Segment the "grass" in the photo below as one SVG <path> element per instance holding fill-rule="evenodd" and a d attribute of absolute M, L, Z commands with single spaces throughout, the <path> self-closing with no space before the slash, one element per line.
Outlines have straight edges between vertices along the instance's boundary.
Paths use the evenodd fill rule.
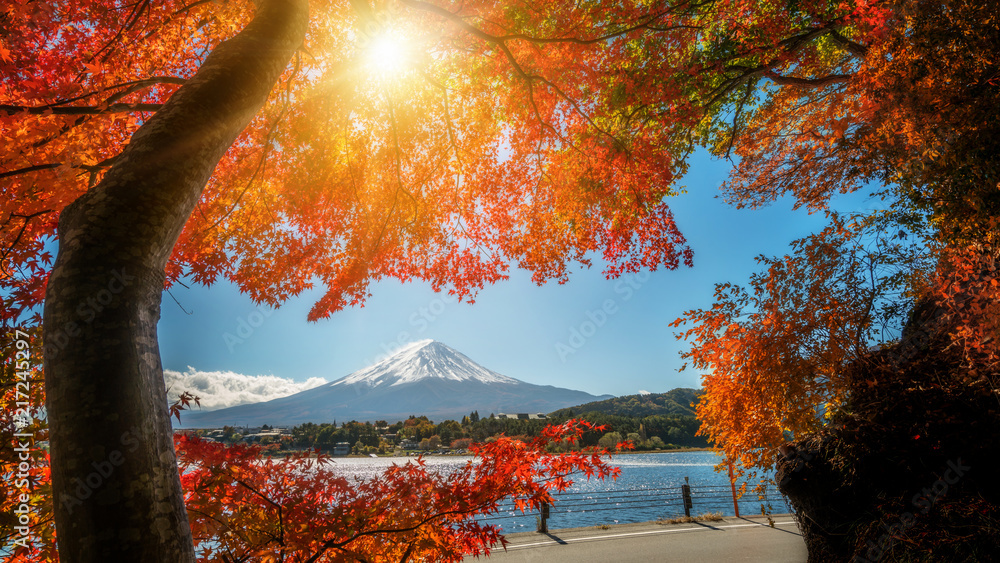
<path fill-rule="evenodd" d="M 713 513 L 706 513 L 696 516 L 684 516 L 657 520 L 656 523 L 661 525 L 674 524 L 704 522 L 715 522 L 722 521 L 724 518 L 721 512 L 715 512 Z"/>
<path fill-rule="evenodd" d="M 663 525 L 689 523 L 706 522 L 716 522 L 723 521 L 725 516 L 720 512 L 714 512 L 712 513 L 706 513 L 695 516 L 683 516 L 664 519 L 660 519 L 653 522 L 656 524 Z M 611 529 L 611 525 L 605 524 L 595 525 L 594 528 L 602 530 L 607 530 Z"/>

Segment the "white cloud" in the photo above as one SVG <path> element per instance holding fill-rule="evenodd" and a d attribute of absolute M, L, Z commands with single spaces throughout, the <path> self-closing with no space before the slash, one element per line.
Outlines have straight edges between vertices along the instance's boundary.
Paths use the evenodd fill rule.
<path fill-rule="evenodd" d="M 272 375 L 247 375 L 226 371 L 203 372 L 189 366 L 184 373 L 171 370 L 164 370 L 164 378 L 170 400 L 175 400 L 179 394 L 186 391 L 200 398 L 201 409 L 208 411 L 244 404 L 270 400 L 286 396 L 327 383 L 325 379 L 316 377 L 300 382 Z"/>

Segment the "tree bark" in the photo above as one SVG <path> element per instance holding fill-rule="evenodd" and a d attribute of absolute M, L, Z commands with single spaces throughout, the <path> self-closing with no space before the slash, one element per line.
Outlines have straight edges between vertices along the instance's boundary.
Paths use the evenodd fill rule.
<path fill-rule="evenodd" d="M 156 335 L 167 262 L 177 239 L 219 160 L 261 107 L 305 35 L 308 24 L 308 0 L 264 0 L 250 25 L 216 48 L 197 72 L 133 137 L 122 155 L 99 184 L 66 208 L 59 218 L 59 252 L 47 286 L 43 327 L 44 355 L 53 493 L 60 559 L 65 563 L 119 561 L 179 563 L 195 561 L 175 455 Z"/>

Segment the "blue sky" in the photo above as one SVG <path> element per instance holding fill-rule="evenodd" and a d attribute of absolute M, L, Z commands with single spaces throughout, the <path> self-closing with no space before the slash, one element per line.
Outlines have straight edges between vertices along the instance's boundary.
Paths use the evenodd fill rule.
<path fill-rule="evenodd" d="M 676 340 L 669 323 L 685 310 L 710 306 L 715 282 L 744 282 L 756 268 L 754 256 L 786 254 L 789 242 L 822 228 L 826 221 L 822 214 L 809 215 L 803 208 L 794 212 L 790 201 L 782 201 L 762 210 L 736 210 L 715 197 L 730 165 L 696 153 L 683 184 L 688 192 L 669 200 L 676 221 L 695 253 L 694 267 L 643 274 L 622 280 L 605 280 L 601 265 L 575 271 L 567 284 L 534 285 L 526 272 L 514 271 L 510 280 L 484 289 L 473 305 L 458 302 L 419 283 L 383 282 L 372 287 L 372 296 L 364 308 L 346 310 L 318 323 L 306 322 L 307 311 L 320 294 L 318 290 L 290 300 L 277 310 L 258 308 L 232 285 L 173 287 L 170 295 L 164 294 L 159 332 L 163 366 L 168 371 L 229 372 L 250 376 L 269 375 L 302 383 L 314 377 L 332 381 L 383 358 L 404 343 L 428 338 L 444 342 L 491 370 L 531 383 L 572 388 L 596 394 L 624 395 L 699 386 L 699 374 L 691 370 L 678 373 L 685 343 Z M 874 206 L 863 193 L 836 199 L 833 207 L 842 212 Z M 270 389 L 276 379 L 260 379 L 259 385 Z"/>

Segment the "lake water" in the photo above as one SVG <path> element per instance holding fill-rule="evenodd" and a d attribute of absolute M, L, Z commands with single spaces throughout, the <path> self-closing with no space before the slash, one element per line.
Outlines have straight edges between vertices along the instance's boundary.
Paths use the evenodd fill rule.
<path fill-rule="evenodd" d="M 693 516 L 711 512 L 720 512 L 725 516 L 735 515 L 728 474 L 714 472 L 714 466 L 722 459 L 713 452 L 678 452 L 674 453 L 629 454 L 612 457 L 612 463 L 622 469 L 616 481 L 585 480 L 581 475 L 567 491 L 555 495 L 557 500 L 550 510 L 549 529 L 651 521 L 685 514 L 680 490 L 687 476 L 691 491 Z M 405 463 L 407 458 L 336 458 L 336 466 L 348 474 L 372 478 L 393 463 Z M 505 533 L 535 530 L 538 512 L 524 514 L 506 507 L 498 514 L 482 520 L 501 527 Z M 430 457 L 423 458 L 429 467 L 458 467 L 469 461 L 469 457 Z M 739 503 L 741 515 L 760 514 L 762 504 L 755 494 L 749 493 Z M 777 491 L 770 491 L 766 500 L 773 514 L 791 512 Z"/>

